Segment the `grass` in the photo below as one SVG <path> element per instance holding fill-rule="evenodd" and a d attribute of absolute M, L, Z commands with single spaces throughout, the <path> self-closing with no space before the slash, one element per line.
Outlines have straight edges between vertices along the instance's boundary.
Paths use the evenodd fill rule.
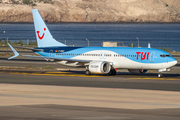
<path fill-rule="evenodd" d="M 8 56 L 8 57 L 13 55 L 9 53 L 0 53 L 0 56 Z"/>
<path fill-rule="evenodd" d="M 37 67 L 30 65 L 24 67 L 20 67 L 6 66 L 0 66 L 0 69 L 3 70 L 28 70 L 37 71 L 48 70 L 46 71 L 51 70 L 49 71 L 54 70 L 58 70 L 54 68 L 48 65 L 48 66 L 41 67 Z"/>
<path fill-rule="evenodd" d="M 163 51 L 170 52 L 174 52 L 169 48 L 167 48 L 163 47 L 165 48 L 160 47 L 156 47 L 156 49 L 165 50 Z"/>
<path fill-rule="evenodd" d="M 28 45 L 23 43 L 23 40 L 21 39 L 18 41 L 11 42 L 11 41 L 6 39 L 6 40 L 2 41 L 0 38 L 0 46 L 8 46 L 7 41 L 8 41 L 9 44 L 16 46 L 37 46 L 37 41 L 33 42 L 34 41 L 30 41 Z"/>
<path fill-rule="evenodd" d="M 45 69 L 50 70 L 54 70 L 56 69 L 48 65 L 42 68 Z"/>
<path fill-rule="evenodd" d="M 36 67 L 29 65 L 24 68 L 28 69 L 36 69 Z"/>
<path fill-rule="evenodd" d="M 153 70 L 148 70 L 147 74 L 148 73 L 157 73 Z"/>

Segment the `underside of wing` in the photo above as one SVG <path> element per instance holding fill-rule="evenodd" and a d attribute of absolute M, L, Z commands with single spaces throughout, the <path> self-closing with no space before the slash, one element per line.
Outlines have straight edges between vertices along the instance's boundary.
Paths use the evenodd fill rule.
<path fill-rule="evenodd" d="M 39 58 L 46 59 L 50 59 L 54 61 L 65 61 L 78 62 L 84 63 L 88 63 L 92 60 L 84 60 L 76 59 L 62 58 L 50 57 L 36 56 L 25 55 L 21 55 L 21 56 L 28 57 Z"/>

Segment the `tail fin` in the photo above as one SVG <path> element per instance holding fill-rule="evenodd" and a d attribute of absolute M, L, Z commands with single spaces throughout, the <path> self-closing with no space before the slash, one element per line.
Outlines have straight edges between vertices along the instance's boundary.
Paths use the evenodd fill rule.
<path fill-rule="evenodd" d="M 37 41 L 38 47 L 45 47 L 60 46 L 66 46 L 66 45 L 55 40 L 52 36 L 49 30 L 43 20 L 40 14 L 37 9 L 32 9 L 33 17 L 34 21 L 35 31 Z"/>

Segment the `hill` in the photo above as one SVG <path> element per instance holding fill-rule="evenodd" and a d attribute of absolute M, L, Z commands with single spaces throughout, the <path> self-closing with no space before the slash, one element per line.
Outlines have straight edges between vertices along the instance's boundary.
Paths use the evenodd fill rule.
<path fill-rule="evenodd" d="M 39 10 L 44 20 L 48 22 L 104 22 L 139 22 L 137 23 L 146 22 L 180 22 L 180 0 L 53 0 L 55 1 L 49 0 L 38 0 L 34 1 L 30 0 L 1 0 L 0 7 L 0 23 L 13 22 L 33 22 L 32 14 L 31 9 L 35 8 Z"/>

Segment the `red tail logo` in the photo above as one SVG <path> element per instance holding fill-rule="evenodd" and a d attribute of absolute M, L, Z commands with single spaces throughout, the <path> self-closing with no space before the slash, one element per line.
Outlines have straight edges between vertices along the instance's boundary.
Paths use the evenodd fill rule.
<path fill-rule="evenodd" d="M 137 56 L 137 61 L 139 57 L 140 54 L 141 56 L 140 55 L 141 59 L 142 60 L 146 60 L 144 59 L 148 60 L 149 56 L 149 52 L 145 52 L 144 56 L 143 53 L 144 52 L 136 52 Z"/>
<path fill-rule="evenodd" d="M 38 38 L 40 39 L 40 40 L 44 38 L 45 33 L 44 32 L 42 36 L 39 35 L 40 31 L 37 31 Z M 46 28 L 44 28 L 44 31 L 46 31 Z"/>

